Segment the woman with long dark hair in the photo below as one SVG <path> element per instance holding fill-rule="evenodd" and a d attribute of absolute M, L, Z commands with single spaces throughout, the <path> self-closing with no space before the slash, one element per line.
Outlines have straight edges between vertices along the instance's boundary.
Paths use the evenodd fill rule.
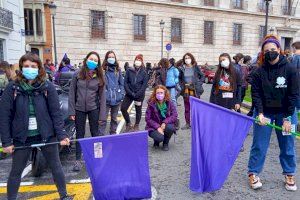
<path fill-rule="evenodd" d="M 226 53 L 224 53 L 219 56 L 219 63 L 218 68 L 216 72 L 212 88 L 210 98 L 210 102 L 221 106 L 230 109 L 238 110 L 240 109 L 241 101 L 241 79 L 240 75 L 235 68 L 232 63 L 230 55 Z"/>
<path fill-rule="evenodd" d="M 86 57 L 83 62 L 83 66 L 80 71 L 78 71 L 75 73 L 71 82 L 69 93 L 69 115 L 71 120 L 75 120 L 76 132 L 76 139 L 84 138 L 85 132 L 86 121 L 87 115 L 89 120 L 90 130 L 92 137 L 104 135 L 105 131 L 103 128 L 98 129 L 98 126 L 104 127 L 106 122 L 106 107 L 105 84 L 105 80 L 103 70 L 101 67 L 100 57 L 98 53 L 93 51 L 88 53 Z M 82 166 L 81 161 L 81 148 L 79 143 L 76 143 L 76 161 L 73 170 L 76 171 L 80 171 Z"/>
<path fill-rule="evenodd" d="M 110 111 L 111 115 L 110 129 L 109 133 L 112 134 L 116 134 L 117 124 L 118 126 L 117 119 L 118 113 L 120 106 L 121 103 L 125 95 L 124 86 L 124 79 L 121 72 L 118 61 L 114 52 L 112 51 L 108 51 L 105 56 L 102 66 L 105 72 L 106 86 L 106 117 L 107 119 Z"/>
<path fill-rule="evenodd" d="M 201 98 L 200 97 L 204 91 L 202 86 L 204 82 L 205 78 L 204 74 L 201 71 L 197 65 L 197 63 L 194 57 L 191 53 L 187 53 L 183 56 L 182 60 L 183 64 L 179 69 L 179 82 L 181 86 L 182 90 L 181 95 L 183 95 L 184 99 L 185 115 L 186 125 L 181 129 L 184 130 L 190 129 L 191 125 L 190 124 L 190 106 L 189 97 L 192 96 L 199 98 Z"/>
<path fill-rule="evenodd" d="M 24 169 L 31 154 L 31 145 L 43 143 L 52 143 L 60 140 L 60 145 L 69 145 L 70 141 L 64 129 L 63 117 L 60 110 L 58 95 L 53 84 L 46 80 L 46 73 L 41 61 L 37 55 L 29 53 L 21 57 L 19 61 L 20 72 L 17 76 L 15 81 L 11 81 L 6 88 L 0 101 L 0 133 L 4 153 L 12 154 L 12 165 L 7 184 L 7 196 L 8 200 L 16 200 L 21 180 L 21 176 Z M 59 156 L 58 145 L 47 145 L 40 148 L 50 168 L 61 199 L 65 200 L 70 199 L 67 195 L 65 178 Z M 29 148 L 16 149 L 14 147 L 26 146 Z"/>

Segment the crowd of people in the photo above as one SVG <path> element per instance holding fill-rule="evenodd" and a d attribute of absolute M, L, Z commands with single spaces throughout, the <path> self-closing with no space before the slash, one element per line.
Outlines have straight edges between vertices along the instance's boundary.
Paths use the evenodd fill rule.
<path fill-rule="evenodd" d="M 85 57 L 80 68 L 74 73 L 69 90 L 69 118 L 75 122 L 76 130 L 76 140 L 85 137 L 86 119 L 88 118 L 91 137 L 102 136 L 108 134 L 116 134 L 118 112 L 121 111 L 126 123 L 125 132 L 131 132 L 143 129 L 140 125 L 142 114 L 142 106 L 145 100 L 148 105 L 145 118 L 146 128 L 154 142 L 153 146 L 156 150 L 162 142 L 163 151 L 169 151 L 168 144 L 172 135 L 180 128 L 178 113 L 177 100 L 179 96 L 183 96 L 185 123 L 180 129 L 187 130 L 191 129 L 190 96 L 200 98 L 204 91 L 203 86 L 205 77 L 195 58 L 191 53 L 187 53 L 179 60 L 162 58 L 156 67 L 145 66 L 143 54 L 138 54 L 135 58 L 132 65 L 126 64 L 125 76 L 123 77 L 116 53 L 112 51 L 107 52 L 102 63 L 98 52 L 91 51 Z M 232 58 L 228 53 L 222 53 L 219 57 L 217 69 L 210 94 L 210 102 L 239 113 L 247 89 L 250 83 L 253 104 L 249 116 L 258 117 L 259 123 L 254 124 L 253 141 L 249 161 L 248 170 L 250 186 L 254 189 L 262 188 L 262 183 L 258 175 L 262 170 L 272 130 L 269 126 L 265 126 L 268 122 L 272 122 L 281 127 L 287 134 L 283 135 L 281 131 L 276 130 L 280 151 L 280 160 L 285 178 L 285 186 L 287 190 L 294 191 L 298 189 L 295 182 L 296 162 L 294 136 L 288 134 L 297 122 L 296 116 L 300 106 L 299 90 L 300 58 L 300 41 L 293 44 L 294 54 L 293 58 L 287 58 L 282 51 L 280 44 L 276 36 L 271 35 L 266 37 L 261 47 L 261 51 L 254 60 L 249 56 L 238 54 Z M 0 83 L 6 87 L 1 96 L 0 111 L 0 134 L 4 153 L 12 154 L 12 167 L 8 181 L 8 199 L 16 199 L 21 179 L 21 174 L 25 167 L 30 154 L 30 148 L 13 150 L 17 147 L 59 141 L 61 145 L 69 145 L 70 141 L 64 129 L 62 116 L 59 104 L 58 95 L 52 82 L 47 79 L 47 74 L 54 71 L 49 60 L 43 66 L 38 56 L 28 53 L 20 58 L 19 65 L 20 70 L 13 79 L 9 72 L 9 65 L 1 61 L 0 76 Z M 71 198 L 67 195 L 64 175 L 59 158 L 59 153 L 56 145 L 50 145 L 41 148 L 45 158 L 48 162 L 61 198 L 65 200 Z M 79 172 L 82 168 L 80 144 L 76 143 L 76 159 L 73 170 Z M 59 72 L 73 70 L 69 59 L 65 59 L 59 68 Z M 132 123 L 128 109 L 133 102 L 135 109 L 135 123 Z M 154 88 L 149 99 L 146 99 L 146 89 L 150 85 Z M 110 127 L 106 133 L 107 120 L 110 116 Z M 7 78 L 2 80 L 3 75 Z"/>

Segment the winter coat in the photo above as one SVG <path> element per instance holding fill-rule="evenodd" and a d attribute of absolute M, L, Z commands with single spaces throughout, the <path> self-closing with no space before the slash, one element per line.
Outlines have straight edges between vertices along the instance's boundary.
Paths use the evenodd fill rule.
<path fill-rule="evenodd" d="M 0 132 L 2 144 L 3 147 L 7 147 L 13 144 L 25 144 L 28 135 L 29 117 L 29 107 L 29 93 L 23 89 L 18 82 L 12 81 L 8 85 L 4 92 L 0 101 Z M 68 137 L 64 129 L 64 122 L 60 107 L 57 91 L 52 83 L 47 81 L 33 91 L 32 98 L 34 106 L 37 124 L 38 131 L 42 138 L 42 142 L 47 142 L 51 137 L 55 136 L 59 141 Z"/>
<path fill-rule="evenodd" d="M 168 101 L 166 102 L 167 106 L 167 111 L 166 118 L 163 120 L 156 103 L 154 102 L 149 102 L 147 107 L 145 121 L 146 119 L 146 130 L 151 131 L 156 130 L 160 127 L 162 123 L 175 125 L 178 115 L 174 104 L 172 101 Z"/>
<path fill-rule="evenodd" d="M 121 71 L 115 71 L 110 68 L 109 67 L 105 74 L 106 82 L 106 104 L 112 106 L 120 104 L 122 100 L 123 100 L 125 95 L 124 84 L 124 79 L 121 73 Z"/>

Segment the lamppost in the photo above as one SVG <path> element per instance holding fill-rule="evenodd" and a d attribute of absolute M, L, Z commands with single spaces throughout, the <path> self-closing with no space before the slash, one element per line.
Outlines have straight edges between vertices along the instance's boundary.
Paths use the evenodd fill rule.
<path fill-rule="evenodd" d="M 264 36 L 266 36 L 268 32 L 268 24 L 269 10 L 269 5 L 271 1 L 272 3 L 272 0 L 264 0 L 266 5 L 266 14 L 265 23 Z"/>
<path fill-rule="evenodd" d="M 50 12 L 52 17 L 52 21 L 53 37 L 54 53 L 55 63 L 55 67 L 56 67 L 58 63 L 57 60 L 57 56 L 56 41 L 55 23 L 55 19 L 56 11 L 57 6 L 53 3 L 55 2 L 50 2 L 52 3 L 49 3 Z"/>
<path fill-rule="evenodd" d="M 162 20 L 160 21 L 161 35 L 161 58 L 163 58 L 163 34 L 165 22 Z"/>

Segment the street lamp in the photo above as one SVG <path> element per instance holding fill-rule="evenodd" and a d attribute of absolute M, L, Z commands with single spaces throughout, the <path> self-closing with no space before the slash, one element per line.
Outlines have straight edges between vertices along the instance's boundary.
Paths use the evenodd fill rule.
<path fill-rule="evenodd" d="M 55 67 L 56 67 L 58 63 L 57 60 L 57 56 L 56 41 L 55 23 L 55 19 L 56 11 L 57 6 L 53 3 L 55 2 L 51 2 L 50 4 L 49 2 L 49 7 L 52 18 L 52 22 L 53 36 L 54 52 L 55 63 Z"/>
<path fill-rule="evenodd" d="M 161 35 L 161 58 L 163 58 L 163 34 L 165 22 L 162 20 L 160 21 Z"/>
<path fill-rule="evenodd" d="M 268 32 L 268 24 L 269 10 L 269 5 L 271 1 L 272 3 L 272 0 L 264 0 L 266 5 L 266 14 L 265 23 L 264 36 L 266 36 Z"/>

